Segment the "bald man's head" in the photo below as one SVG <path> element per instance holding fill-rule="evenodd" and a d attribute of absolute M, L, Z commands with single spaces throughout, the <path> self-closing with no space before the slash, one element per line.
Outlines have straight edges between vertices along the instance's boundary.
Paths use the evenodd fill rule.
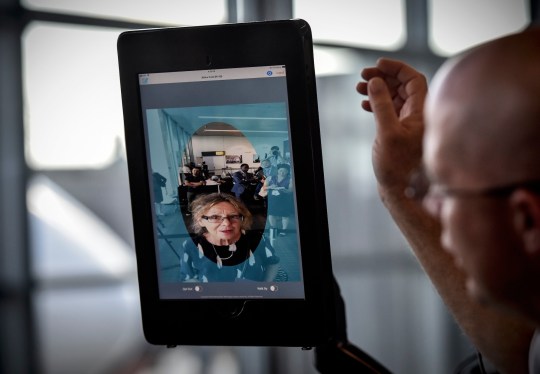
<path fill-rule="evenodd" d="M 478 178 L 494 183 L 534 177 L 540 178 L 539 164 L 540 160 L 540 28 L 536 27 L 484 44 L 448 61 L 437 73 L 432 83 L 426 106 L 426 126 L 425 146 L 426 158 L 436 157 L 449 159 L 465 173 L 475 174 Z"/>

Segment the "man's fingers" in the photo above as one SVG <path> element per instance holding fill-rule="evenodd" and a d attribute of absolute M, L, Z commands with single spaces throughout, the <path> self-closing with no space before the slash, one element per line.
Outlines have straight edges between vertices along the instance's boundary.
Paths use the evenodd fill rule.
<path fill-rule="evenodd" d="M 377 68 L 379 67 L 366 67 L 368 68 L 364 68 L 361 72 L 361 77 L 367 81 L 377 76 L 381 76 L 381 71 Z"/>
<path fill-rule="evenodd" d="M 363 95 L 367 95 L 367 82 L 359 82 L 356 87 L 357 92 Z"/>
<path fill-rule="evenodd" d="M 363 95 L 368 95 L 368 86 L 367 82 L 359 82 L 356 87 L 357 92 Z M 371 106 L 369 100 L 362 100 L 361 105 L 361 106 L 365 111 L 372 112 Z"/>
<path fill-rule="evenodd" d="M 361 103 L 362 108 L 366 111 L 371 112 L 372 112 L 371 106 L 369 100 L 363 100 Z"/>
<path fill-rule="evenodd" d="M 380 58 L 377 62 L 377 69 L 381 72 L 389 76 L 394 77 L 397 81 L 401 83 L 405 83 L 419 76 L 419 73 L 415 69 L 408 65 L 400 61 L 386 58 Z"/>
<path fill-rule="evenodd" d="M 378 130 L 380 132 L 388 129 L 388 125 L 395 124 L 398 120 L 392 99 L 385 83 L 381 78 L 375 77 L 368 82 L 368 91 L 370 108 L 374 115 Z"/>

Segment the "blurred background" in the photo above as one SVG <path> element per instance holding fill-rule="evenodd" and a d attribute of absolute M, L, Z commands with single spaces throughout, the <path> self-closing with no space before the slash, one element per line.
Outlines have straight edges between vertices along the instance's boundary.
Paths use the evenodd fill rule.
<path fill-rule="evenodd" d="M 137 28 L 196 25 L 278 19 L 303 18 L 311 25 L 315 43 L 315 56 L 325 178 L 334 271 L 345 300 L 350 341 L 397 373 L 452 373 L 459 362 L 475 351 L 448 313 L 379 200 L 371 165 L 371 146 L 374 136 L 373 117 L 360 109 L 361 98 L 355 91 L 361 69 L 382 56 L 405 60 L 430 77 L 444 59 L 478 43 L 520 30 L 539 19 L 536 0 L 203 0 L 91 0 L 0 0 L 0 373 L 238 374 L 315 373 L 313 352 L 294 348 L 268 347 L 157 347 L 147 344 L 142 335 L 116 51 L 116 40 L 120 32 Z"/>

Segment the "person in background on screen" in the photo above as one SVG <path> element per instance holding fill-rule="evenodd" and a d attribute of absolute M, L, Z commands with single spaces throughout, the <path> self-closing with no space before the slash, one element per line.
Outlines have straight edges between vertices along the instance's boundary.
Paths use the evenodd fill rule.
<path fill-rule="evenodd" d="M 194 166 L 191 170 L 191 174 L 186 174 L 184 185 L 188 187 L 187 190 L 187 196 L 188 204 L 192 204 L 191 203 L 199 193 L 201 189 L 201 187 L 206 185 L 205 179 L 201 173 L 201 168 Z"/>
<path fill-rule="evenodd" d="M 239 199 L 245 201 L 248 194 L 253 195 L 254 188 L 257 181 L 256 180 L 253 174 L 249 172 L 249 165 L 245 163 L 242 163 L 239 170 L 233 173 L 232 177 L 234 185 L 231 190 L 235 195 Z"/>
<path fill-rule="evenodd" d="M 156 215 L 160 216 L 163 215 L 162 208 L 161 204 L 163 200 L 163 193 L 162 189 L 166 186 L 167 179 L 158 172 L 153 172 L 152 175 L 155 210 Z"/>
<path fill-rule="evenodd" d="M 283 164 L 287 162 L 285 160 L 281 155 L 280 150 L 278 146 L 272 146 L 271 149 L 271 153 L 266 159 L 270 161 L 271 167 L 272 165 L 275 169 L 279 164 Z"/>
<path fill-rule="evenodd" d="M 287 164 L 281 164 L 277 166 L 277 176 L 272 176 L 267 178 L 265 183 L 268 194 L 268 218 L 272 229 L 277 229 L 279 236 L 286 236 L 286 234 L 290 224 L 290 217 L 293 213 L 293 181 L 290 172 L 290 166 Z"/>

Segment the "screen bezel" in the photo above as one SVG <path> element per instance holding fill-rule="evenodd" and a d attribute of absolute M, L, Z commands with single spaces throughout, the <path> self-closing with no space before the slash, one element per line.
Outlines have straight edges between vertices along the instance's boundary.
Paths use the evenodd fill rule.
<path fill-rule="evenodd" d="M 143 324 L 146 339 L 153 344 L 316 346 L 325 342 L 334 335 L 333 285 L 316 93 L 311 34 L 308 23 L 301 20 L 290 20 L 238 24 L 145 30 L 126 32 L 119 37 L 118 47 L 128 166 Z M 142 113 L 139 95 L 138 74 L 177 71 L 202 70 L 210 66 L 216 69 L 284 64 L 287 68 L 287 87 L 289 100 L 290 142 L 295 169 L 294 176 L 295 189 L 302 192 L 296 194 L 298 225 L 305 293 L 305 299 L 219 300 L 160 300 L 153 230 L 153 213 L 151 207 L 151 188 L 148 182 L 148 169 Z M 208 322 L 212 334 L 200 334 L 200 324 Z M 248 328 L 258 322 L 258 328 Z"/>

